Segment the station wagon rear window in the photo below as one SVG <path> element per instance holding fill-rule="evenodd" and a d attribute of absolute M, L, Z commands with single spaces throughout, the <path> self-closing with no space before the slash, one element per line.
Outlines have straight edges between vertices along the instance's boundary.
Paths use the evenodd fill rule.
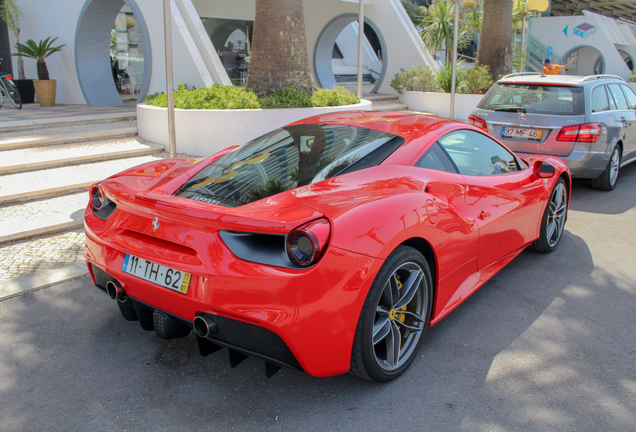
<path fill-rule="evenodd" d="M 482 109 L 506 112 L 520 112 L 551 115 L 584 115 L 584 87 L 543 84 L 523 83 L 495 83 L 477 106 Z"/>

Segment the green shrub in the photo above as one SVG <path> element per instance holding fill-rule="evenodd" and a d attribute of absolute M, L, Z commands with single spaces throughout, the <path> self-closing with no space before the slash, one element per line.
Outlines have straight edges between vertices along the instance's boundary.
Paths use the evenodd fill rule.
<path fill-rule="evenodd" d="M 487 65 L 475 65 L 474 67 L 469 69 L 464 73 L 463 92 L 469 94 L 483 94 L 490 88 L 493 82 Z"/>
<path fill-rule="evenodd" d="M 253 108 L 259 108 L 258 100 L 255 93 L 246 91 L 243 87 L 225 86 L 221 86 L 217 84 L 210 88 L 206 88 L 198 89 L 194 88 L 190 89 L 186 85 L 180 84 L 174 92 L 174 104 L 175 108 L 186 109 L 230 109 Z M 160 107 L 167 107 L 167 96 L 165 92 L 150 95 L 145 99 L 148 105 Z"/>
<path fill-rule="evenodd" d="M 438 71 L 436 77 L 437 83 L 443 92 L 450 93 L 452 84 L 452 63 L 449 62 L 444 65 L 444 67 Z M 458 66 L 456 69 L 455 85 L 455 89 L 456 93 L 463 93 L 462 89 L 463 85 L 463 78 L 464 72 Z"/>
<path fill-rule="evenodd" d="M 435 74 L 430 68 L 419 65 L 406 69 L 402 68 L 395 76 L 390 86 L 401 94 L 405 91 L 451 92 L 452 74 L 452 64 L 448 63 Z M 479 65 L 464 71 L 459 67 L 456 72 L 456 93 L 480 94 L 486 92 L 493 83 L 486 65 Z"/>
<path fill-rule="evenodd" d="M 391 87 L 401 94 L 405 91 L 417 91 L 440 92 L 442 91 L 437 82 L 435 74 L 429 67 L 425 67 L 422 65 L 416 65 L 418 66 L 413 66 L 408 69 L 401 68 L 399 72 L 395 76 L 391 83 Z"/>
<path fill-rule="evenodd" d="M 311 96 L 295 88 L 287 88 L 274 91 L 271 96 L 258 98 L 256 94 L 241 87 L 229 86 L 221 86 L 217 84 L 210 88 L 196 89 L 180 83 L 178 87 L 174 92 L 174 100 L 175 108 L 188 109 L 240 109 L 281 108 L 315 107 L 338 106 L 359 103 L 360 101 L 357 96 L 343 88 L 337 88 L 329 90 L 325 89 L 316 90 Z M 167 108 L 167 94 L 163 92 L 147 96 L 146 101 L 148 105 Z"/>
<path fill-rule="evenodd" d="M 342 87 L 338 87 L 334 89 L 319 89 L 315 91 L 311 98 L 312 107 L 340 106 L 360 103 L 358 96 Z"/>
<path fill-rule="evenodd" d="M 304 92 L 293 87 L 275 90 L 271 96 L 259 98 L 259 103 L 261 108 L 292 108 L 311 107 L 311 100 L 309 95 Z"/>

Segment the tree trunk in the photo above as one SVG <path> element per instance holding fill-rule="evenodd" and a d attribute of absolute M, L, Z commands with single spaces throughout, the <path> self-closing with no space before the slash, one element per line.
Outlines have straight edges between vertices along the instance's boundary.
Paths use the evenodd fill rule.
<path fill-rule="evenodd" d="M 47 66 L 44 60 L 38 60 L 37 63 L 37 69 L 38 79 L 41 80 L 50 80 Z"/>
<path fill-rule="evenodd" d="M 246 87 L 253 90 L 258 94 L 265 95 L 270 94 L 276 90 L 293 86 L 308 93 L 312 92 L 315 87 L 309 66 L 303 11 L 303 0 L 256 0 L 255 4 L 256 8 L 249 69 Z"/>
<path fill-rule="evenodd" d="M 493 80 L 496 80 L 512 71 L 512 22 L 513 0 L 484 0 L 483 9 L 483 17 L 477 59 L 480 64 L 488 66 Z"/>

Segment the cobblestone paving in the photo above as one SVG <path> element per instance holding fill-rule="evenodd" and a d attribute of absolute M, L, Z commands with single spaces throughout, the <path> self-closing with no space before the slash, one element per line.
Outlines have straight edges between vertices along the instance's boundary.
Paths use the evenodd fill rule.
<path fill-rule="evenodd" d="M 9 280 L 24 274 L 31 273 L 54 267 L 61 264 L 80 264 L 84 262 L 83 258 L 85 237 L 83 228 L 43 238 L 28 240 L 0 246 L 0 282 Z"/>
<path fill-rule="evenodd" d="M 88 192 L 83 192 L 42 200 L 33 201 L 25 203 L 12 205 L 0 204 L 0 219 L 3 225 L 13 226 L 17 225 L 28 224 L 42 219 L 44 214 L 46 218 L 58 217 L 61 215 L 68 216 L 68 219 L 72 219 L 81 218 L 82 214 L 77 214 L 78 210 L 82 211 L 88 202 Z M 0 233 L 4 229 L 0 227 Z"/>

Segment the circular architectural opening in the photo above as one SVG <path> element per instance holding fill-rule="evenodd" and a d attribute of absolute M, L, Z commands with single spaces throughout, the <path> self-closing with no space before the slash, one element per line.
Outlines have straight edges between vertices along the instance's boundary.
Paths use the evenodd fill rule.
<path fill-rule="evenodd" d="M 123 101 L 126 102 L 131 100 L 136 101 L 140 94 L 143 81 L 144 58 L 143 57 L 143 44 L 138 23 L 129 7 L 125 4 L 118 14 L 111 32 L 110 47 L 110 54 L 113 79 L 119 94 Z"/>
<path fill-rule="evenodd" d="M 602 54 L 595 48 L 588 46 L 584 46 L 582 47 L 578 47 L 568 52 L 562 59 L 562 64 L 567 64 L 573 57 L 578 57 L 577 61 L 564 73 L 570 75 L 588 75 L 601 74 L 605 72 L 605 60 Z"/>
<path fill-rule="evenodd" d="M 349 14 L 337 17 L 325 26 L 318 38 L 314 55 L 314 67 L 319 86 L 326 88 L 331 88 L 348 84 L 355 85 L 357 81 L 358 51 L 358 30 L 357 15 Z M 387 56 L 386 44 L 383 36 L 377 25 L 365 18 L 363 46 L 363 82 L 371 88 L 370 93 L 376 92 L 384 79 Z"/>
<path fill-rule="evenodd" d="M 251 45 L 250 35 L 252 34 L 253 21 L 233 20 L 210 18 L 203 18 L 202 21 L 213 45 L 217 50 L 220 59 L 227 73 L 233 84 L 238 85 L 244 85 L 247 78 Z"/>
<path fill-rule="evenodd" d="M 88 104 L 94 106 L 123 104 L 122 97 L 133 102 L 140 102 L 147 95 L 151 74 L 151 48 L 148 30 L 140 10 L 134 0 L 87 0 L 79 16 L 75 39 L 75 55 L 76 69 L 80 87 Z"/>

